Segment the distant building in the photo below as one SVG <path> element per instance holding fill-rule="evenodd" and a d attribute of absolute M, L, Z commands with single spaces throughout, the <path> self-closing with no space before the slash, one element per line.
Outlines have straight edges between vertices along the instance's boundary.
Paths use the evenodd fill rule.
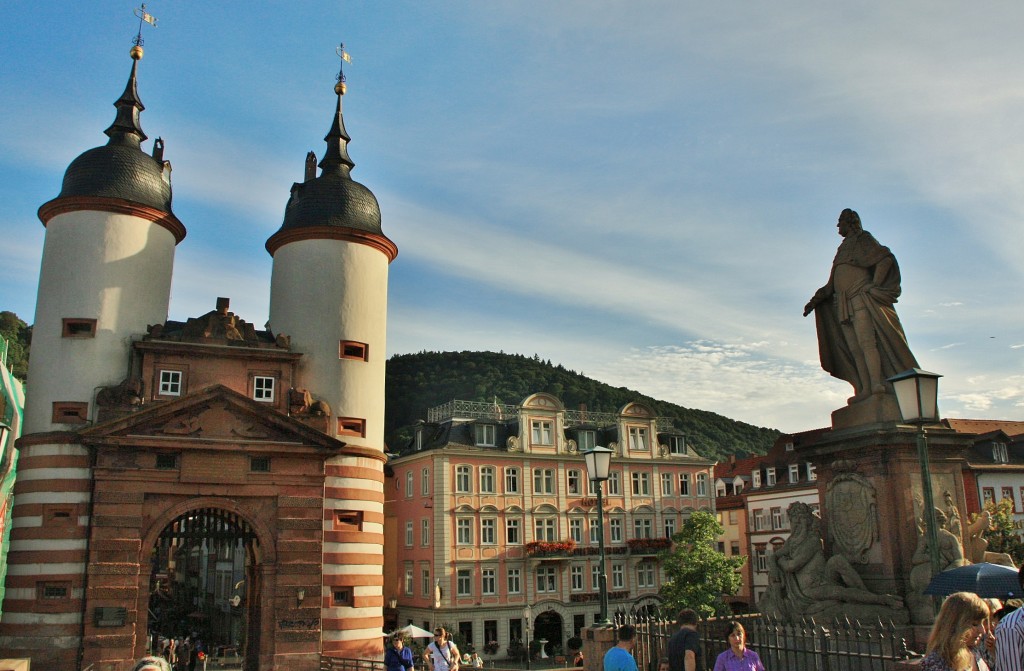
<path fill-rule="evenodd" d="M 725 493 L 724 502 L 728 509 L 737 509 L 736 497 L 742 499 L 746 520 L 746 535 L 744 553 L 749 556 L 742 593 L 753 600 L 747 604 L 756 609 L 756 604 L 768 586 L 769 556 L 783 544 L 790 534 L 791 528 L 787 511 L 790 504 L 798 501 L 806 503 L 819 512 L 821 505 L 816 474 L 813 464 L 799 457 L 798 448 L 816 441 L 826 430 L 820 429 L 800 433 L 780 435 L 767 454 L 719 464 L 716 469 L 716 490 Z"/>
<path fill-rule="evenodd" d="M 528 640 L 545 640 L 548 654 L 565 649 L 565 642 L 598 617 L 598 534 L 596 500 L 581 453 L 599 444 L 614 449 L 610 479 L 605 485 L 605 534 L 610 611 L 659 604 L 658 590 L 665 578 L 656 556 L 693 510 L 713 511 L 714 464 L 687 447 L 684 435 L 641 403 L 629 403 L 615 414 L 566 409 L 557 397 L 537 392 L 515 406 L 457 401 L 430 410 L 427 420 L 418 425 L 410 448 L 389 461 L 385 503 L 387 544 L 390 549 L 385 572 L 385 597 L 396 606 L 389 612 L 395 624 L 445 625 L 462 634 L 466 641 L 487 657 L 506 657 L 510 646 L 525 645 Z"/>
<path fill-rule="evenodd" d="M 987 504 L 1007 499 L 1013 501 L 1014 525 L 1017 534 L 1024 536 L 1024 422 L 1016 421 L 957 419 L 942 420 L 950 428 L 962 434 L 975 434 L 971 448 L 966 454 L 967 465 L 963 474 L 968 515 L 981 512 Z"/>
<path fill-rule="evenodd" d="M 724 532 L 718 541 L 718 550 L 729 557 L 742 555 L 747 557 L 747 561 L 739 571 L 742 577 L 742 583 L 736 595 L 726 597 L 726 601 L 735 613 L 741 613 L 753 611 L 753 601 L 751 588 L 750 561 L 748 539 L 748 522 L 745 504 L 742 494 L 750 485 L 750 473 L 743 474 L 739 472 L 736 465 L 738 461 L 735 455 L 726 462 L 721 462 L 716 465 L 715 496 L 715 504 L 718 522 L 722 525 Z"/>

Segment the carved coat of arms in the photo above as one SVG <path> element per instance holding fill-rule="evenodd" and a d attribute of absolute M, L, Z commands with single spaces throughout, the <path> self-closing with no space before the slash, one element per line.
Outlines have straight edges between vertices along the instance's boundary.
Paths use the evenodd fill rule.
<path fill-rule="evenodd" d="M 867 479 L 856 472 L 847 471 L 838 473 L 834 479 L 828 484 L 826 496 L 826 507 L 829 518 L 828 529 L 835 543 L 835 549 L 845 556 L 851 562 L 866 563 L 868 552 L 878 536 L 876 501 L 875 489 Z"/>

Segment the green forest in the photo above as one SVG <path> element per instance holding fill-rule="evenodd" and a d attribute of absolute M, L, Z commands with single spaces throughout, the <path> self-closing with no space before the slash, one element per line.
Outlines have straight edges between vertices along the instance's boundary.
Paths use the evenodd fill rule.
<path fill-rule="evenodd" d="M 0 334 L 7 342 L 7 365 L 15 377 L 24 382 L 27 375 L 28 358 L 31 335 L 31 328 L 13 312 L 3 310 L 0 314 Z"/>
<path fill-rule="evenodd" d="M 676 426 L 686 434 L 688 444 L 704 457 L 721 460 L 734 453 L 764 454 L 779 434 L 777 430 L 753 426 L 712 412 L 688 408 L 652 398 L 624 387 L 613 387 L 534 356 L 487 352 L 421 352 L 394 356 L 387 363 L 385 436 L 390 450 L 397 453 L 411 440 L 413 423 L 426 417 L 428 408 L 456 399 L 516 405 L 532 393 L 547 392 L 557 396 L 567 408 L 578 408 L 582 403 L 591 411 L 616 412 L 628 402 L 637 401 L 647 404 L 660 416 L 672 418 Z"/>

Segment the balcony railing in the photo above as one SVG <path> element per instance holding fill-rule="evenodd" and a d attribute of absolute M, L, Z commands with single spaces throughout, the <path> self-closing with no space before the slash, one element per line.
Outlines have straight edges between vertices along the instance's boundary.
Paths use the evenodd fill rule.
<path fill-rule="evenodd" d="M 433 423 L 442 422 L 452 419 L 489 419 L 499 421 L 518 418 L 521 406 L 488 402 L 477 402 L 461 400 L 454 400 L 428 409 L 427 414 L 427 421 Z M 564 425 L 569 427 L 584 425 L 608 426 L 617 424 L 624 418 L 617 413 L 571 410 L 566 410 L 562 413 Z M 668 431 L 674 429 L 674 421 L 668 417 L 656 417 L 656 429 Z"/>
<path fill-rule="evenodd" d="M 626 541 L 632 555 L 655 555 L 662 551 L 672 547 L 672 541 L 668 538 L 634 538 Z"/>
<path fill-rule="evenodd" d="M 532 558 L 548 558 L 567 557 L 572 556 L 576 547 L 575 541 L 569 540 L 564 541 L 535 541 L 527 543 L 525 547 L 527 555 Z"/>

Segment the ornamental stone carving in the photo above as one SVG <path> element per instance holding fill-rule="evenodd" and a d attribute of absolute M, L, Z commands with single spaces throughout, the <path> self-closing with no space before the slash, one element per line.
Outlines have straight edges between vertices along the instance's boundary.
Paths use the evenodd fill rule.
<path fill-rule="evenodd" d="M 878 530 L 876 492 L 872 484 L 863 476 L 852 470 L 852 463 L 842 460 L 835 463 L 835 468 L 840 472 L 828 483 L 826 495 L 826 509 L 829 515 L 829 531 L 837 551 L 853 563 L 867 563 L 869 550 L 878 538 Z"/>

